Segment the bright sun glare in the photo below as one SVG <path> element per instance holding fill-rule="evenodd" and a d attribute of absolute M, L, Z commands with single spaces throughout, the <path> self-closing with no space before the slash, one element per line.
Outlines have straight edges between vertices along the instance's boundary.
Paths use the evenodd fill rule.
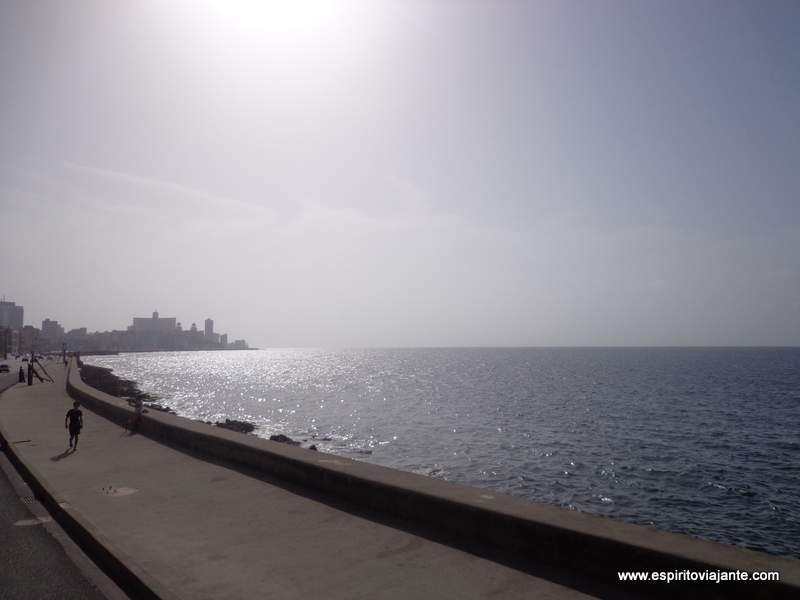
<path fill-rule="evenodd" d="M 267 36 L 274 41 L 293 45 L 324 40 L 332 36 L 342 35 L 354 13 L 357 3 L 350 0 L 206 0 L 206 5 L 223 26 L 235 28 L 241 33 L 252 35 Z"/>

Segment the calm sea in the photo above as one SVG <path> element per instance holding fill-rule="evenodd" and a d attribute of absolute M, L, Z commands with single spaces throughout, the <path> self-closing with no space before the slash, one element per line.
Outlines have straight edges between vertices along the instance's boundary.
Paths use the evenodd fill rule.
<path fill-rule="evenodd" d="M 150 353 L 88 358 L 88 362 L 113 368 L 118 375 L 135 380 L 185 417 L 207 420 L 240 419 L 257 423 L 259 436 L 281 433 L 317 444 L 319 450 L 448 480 L 483 487 L 542 502 L 782 555 L 800 557 L 800 349 L 390 349 L 344 350 L 283 349 L 243 352 Z"/>

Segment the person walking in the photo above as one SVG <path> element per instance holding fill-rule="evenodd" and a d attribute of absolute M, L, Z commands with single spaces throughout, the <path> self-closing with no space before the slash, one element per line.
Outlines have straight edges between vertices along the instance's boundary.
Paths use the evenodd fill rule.
<path fill-rule="evenodd" d="M 69 431 L 69 447 L 77 451 L 78 440 L 80 432 L 83 426 L 82 415 L 82 411 L 78 408 L 80 403 L 76 400 L 73 404 L 73 408 L 66 413 L 65 420 L 65 426 Z"/>
<path fill-rule="evenodd" d="M 21 383 L 25 383 L 26 381 L 26 377 L 25 372 L 22 366 L 20 366 L 18 376 L 18 382 Z"/>

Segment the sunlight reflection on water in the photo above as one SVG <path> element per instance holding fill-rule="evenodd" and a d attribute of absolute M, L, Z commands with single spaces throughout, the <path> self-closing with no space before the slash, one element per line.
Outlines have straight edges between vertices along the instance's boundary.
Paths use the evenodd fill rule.
<path fill-rule="evenodd" d="M 86 358 L 92 363 L 113 368 L 118 375 L 134 380 L 184 417 L 217 422 L 229 418 L 254 422 L 261 437 L 279 433 L 314 443 L 323 451 L 572 508 L 777 553 L 800 556 L 800 486 L 797 468 L 800 450 L 796 434 L 800 429 L 800 351 L 789 349 L 440 349 L 344 350 L 277 349 L 265 351 L 146 353 Z"/>

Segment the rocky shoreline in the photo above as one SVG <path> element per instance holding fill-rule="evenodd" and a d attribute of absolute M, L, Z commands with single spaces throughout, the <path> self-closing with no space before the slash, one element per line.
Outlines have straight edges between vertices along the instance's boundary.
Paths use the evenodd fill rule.
<path fill-rule="evenodd" d="M 131 380 L 124 379 L 114 374 L 112 369 L 83 363 L 80 370 L 81 379 L 89 385 L 113 396 L 132 401 L 140 400 L 149 407 L 158 406 L 157 410 L 163 410 L 167 412 L 173 412 L 168 407 L 164 407 L 156 403 L 154 397 L 147 393 L 140 390 L 137 383 Z"/>
<path fill-rule="evenodd" d="M 170 413 L 178 415 L 170 406 L 156 402 L 157 398 L 139 389 L 137 382 L 119 377 L 110 368 L 82 363 L 80 370 L 81 379 L 88 385 L 108 394 L 126 400 L 132 407 L 139 400 L 147 409 Z M 202 421 L 206 423 L 218 427 L 246 434 L 253 433 L 257 426 L 253 423 L 226 418 L 224 422 Z M 282 434 L 272 435 L 268 438 L 272 441 L 298 446 L 303 442 L 294 440 Z M 308 449 L 317 450 L 316 445 L 312 444 Z"/>

